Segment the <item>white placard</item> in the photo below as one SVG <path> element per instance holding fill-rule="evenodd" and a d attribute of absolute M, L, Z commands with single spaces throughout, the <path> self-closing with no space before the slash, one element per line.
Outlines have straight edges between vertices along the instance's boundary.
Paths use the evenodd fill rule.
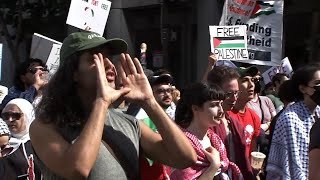
<path fill-rule="evenodd" d="M 262 76 L 265 84 L 269 83 L 274 75 L 278 73 L 284 73 L 291 77 L 293 70 L 290 62 L 288 58 L 286 57 L 281 61 L 281 65 L 280 66 L 276 66 L 272 67 L 263 73 Z"/>
<path fill-rule="evenodd" d="M 47 67 L 49 71 L 49 74 L 52 75 L 56 72 L 59 66 L 60 60 L 60 53 L 61 45 L 57 44 L 54 44 L 52 47 L 50 54 L 46 63 Z"/>
<path fill-rule="evenodd" d="M 210 38 L 211 52 L 215 54 L 218 60 L 247 60 L 248 58 L 247 43 L 246 26 L 242 25 L 238 26 L 209 26 Z"/>
<path fill-rule="evenodd" d="M 66 23 L 68 24 L 84 30 L 88 27 L 90 28 L 89 31 L 95 32 L 101 35 L 103 35 L 106 24 L 111 7 L 111 2 L 106 0 L 72 0 L 71 3 Z"/>
<path fill-rule="evenodd" d="M 45 64 L 49 56 L 53 45 L 55 44 L 62 45 L 62 43 L 53 39 L 47 37 L 40 34 L 34 33 L 33 35 L 31 48 L 30 57 L 31 58 L 35 58 L 40 59 L 44 61 Z"/>

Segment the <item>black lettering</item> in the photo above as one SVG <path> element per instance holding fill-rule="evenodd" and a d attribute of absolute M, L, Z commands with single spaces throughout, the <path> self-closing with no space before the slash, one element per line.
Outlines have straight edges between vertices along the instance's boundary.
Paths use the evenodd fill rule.
<path fill-rule="evenodd" d="M 257 46 L 261 46 L 263 41 L 262 41 L 258 39 L 257 38 L 255 45 Z"/>

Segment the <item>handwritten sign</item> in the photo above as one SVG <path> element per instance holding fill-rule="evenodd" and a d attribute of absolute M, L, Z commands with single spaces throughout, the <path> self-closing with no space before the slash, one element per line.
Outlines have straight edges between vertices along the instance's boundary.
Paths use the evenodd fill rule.
<path fill-rule="evenodd" d="M 281 62 L 280 66 L 276 66 L 272 67 L 263 73 L 262 75 L 265 84 L 269 83 L 274 75 L 278 73 L 284 73 L 291 77 L 293 70 L 290 62 L 288 58 L 286 56 Z"/>
<path fill-rule="evenodd" d="M 40 34 L 34 33 L 33 35 L 31 48 L 30 57 L 31 58 L 35 58 L 40 59 L 45 62 L 48 58 L 49 56 L 53 45 L 56 44 L 62 45 L 62 43 L 53 39 L 47 37 Z"/>
<path fill-rule="evenodd" d="M 106 24 L 111 7 L 111 2 L 106 0 L 72 0 L 71 3 L 66 23 L 68 24 L 84 30 L 88 27 L 90 31 L 95 32 L 101 35 L 103 35 Z"/>
<path fill-rule="evenodd" d="M 55 43 L 52 47 L 51 51 L 46 64 L 49 71 L 49 74 L 52 75 L 56 72 L 59 66 L 60 58 L 60 53 L 61 45 L 56 44 Z"/>
<path fill-rule="evenodd" d="M 242 25 L 238 26 L 209 26 L 210 36 L 211 52 L 215 54 L 218 60 L 247 60 L 248 58 L 247 43 L 246 26 Z"/>

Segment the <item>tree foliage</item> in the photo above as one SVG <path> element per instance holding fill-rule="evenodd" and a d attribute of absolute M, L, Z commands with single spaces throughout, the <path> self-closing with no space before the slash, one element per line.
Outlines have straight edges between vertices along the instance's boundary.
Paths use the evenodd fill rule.
<path fill-rule="evenodd" d="M 35 32 L 39 32 L 39 29 L 43 29 L 52 27 L 56 22 L 66 18 L 70 3 L 70 0 L 0 0 L 0 30 L 1 36 L 4 36 L 6 40 L 10 50 L 12 57 L 15 61 L 16 64 L 21 61 L 19 56 L 18 49 L 20 44 L 23 39 L 30 37 Z"/>

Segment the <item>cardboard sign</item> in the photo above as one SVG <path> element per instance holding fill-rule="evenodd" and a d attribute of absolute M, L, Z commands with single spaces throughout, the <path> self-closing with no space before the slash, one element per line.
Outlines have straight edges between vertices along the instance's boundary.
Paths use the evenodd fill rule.
<path fill-rule="evenodd" d="M 85 30 L 88 26 L 90 31 L 98 33 L 98 34 L 103 35 L 108 17 L 111 7 L 111 2 L 106 0 L 72 0 L 71 3 L 66 23 L 68 24 L 84 30 Z"/>
<path fill-rule="evenodd" d="M 284 0 L 226 0 L 224 6 L 223 14 L 220 21 L 220 25 L 226 25 L 230 26 L 239 25 L 246 25 L 247 29 L 248 41 L 248 46 L 249 60 L 245 61 L 240 61 L 242 62 L 260 65 L 277 66 L 281 65 L 282 53 L 282 45 L 283 23 L 283 12 Z"/>
<path fill-rule="evenodd" d="M 240 25 L 242 26 L 210 26 L 209 28 L 210 34 L 210 38 L 211 52 L 215 54 L 218 60 L 247 60 L 248 58 L 247 43 L 246 26 Z"/>
<path fill-rule="evenodd" d="M 276 66 L 272 67 L 263 73 L 262 76 L 265 84 L 271 82 L 273 76 L 278 73 L 286 73 L 290 78 L 293 72 L 293 71 L 292 67 L 288 58 L 286 57 L 281 61 L 281 65 L 280 66 Z"/>
<path fill-rule="evenodd" d="M 60 60 L 60 53 L 61 45 L 57 44 L 54 44 L 52 47 L 49 57 L 46 63 L 48 70 L 49 70 L 49 74 L 52 75 L 56 72 L 59 66 Z"/>
<path fill-rule="evenodd" d="M 33 34 L 31 49 L 30 56 L 30 58 L 35 58 L 40 59 L 44 61 L 44 63 L 46 63 L 51 51 L 53 45 L 55 44 L 62 45 L 62 43 L 60 42 L 47 37 L 36 33 Z"/>

